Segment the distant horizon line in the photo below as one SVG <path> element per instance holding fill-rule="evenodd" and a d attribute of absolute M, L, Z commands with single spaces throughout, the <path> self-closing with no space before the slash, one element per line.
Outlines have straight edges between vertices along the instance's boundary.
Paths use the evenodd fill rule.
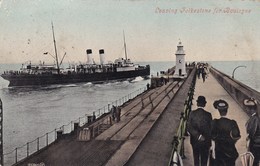
<path fill-rule="evenodd" d="M 201 61 L 185 61 L 188 62 L 247 62 L 256 61 L 260 61 L 260 60 L 203 60 Z M 177 62 L 174 60 L 171 61 L 167 60 L 152 60 L 148 61 L 132 61 L 136 63 L 141 63 L 139 62 L 143 63 L 146 62 L 144 63 L 153 62 L 151 63 L 156 62 Z M 0 61 L 0 65 L 3 65 L 14 64 L 12 65 L 17 64 L 24 64 L 24 62 L 22 63 L 23 62 L 8 63 L 1 63 Z M 63 63 L 66 64 L 70 64 L 68 63 Z M 100 63 L 95 63 L 98 64 Z"/>

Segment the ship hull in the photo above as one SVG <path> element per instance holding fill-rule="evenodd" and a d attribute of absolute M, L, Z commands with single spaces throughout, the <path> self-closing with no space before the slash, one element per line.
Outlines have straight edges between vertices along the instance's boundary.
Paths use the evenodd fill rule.
<path fill-rule="evenodd" d="M 95 83 L 106 82 L 114 80 L 123 80 L 140 76 L 145 77 L 149 76 L 150 74 L 150 68 L 148 67 L 143 69 L 131 71 L 114 72 L 92 73 L 82 73 L 60 74 L 29 74 L 16 74 L 18 75 L 12 74 L 2 74 L 1 76 L 5 79 L 9 81 L 9 86 L 13 87 L 16 86 L 39 86 L 55 84 L 67 84 L 74 83 L 91 82 Z"/>

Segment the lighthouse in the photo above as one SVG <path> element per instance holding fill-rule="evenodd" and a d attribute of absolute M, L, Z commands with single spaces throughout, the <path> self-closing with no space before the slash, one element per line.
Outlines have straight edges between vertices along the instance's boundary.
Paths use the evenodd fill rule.
<path fill-rule="evenodd" d="M 185 62 L 185 52 L 183 48 L 183 46 L 181 42 L 181 40 L 177 46 L 177 50 L 175 54 L 176 56 L 176 63 L 175 72 L 173 77 L 176 78 L 183 78 L 187 77 Z"/>

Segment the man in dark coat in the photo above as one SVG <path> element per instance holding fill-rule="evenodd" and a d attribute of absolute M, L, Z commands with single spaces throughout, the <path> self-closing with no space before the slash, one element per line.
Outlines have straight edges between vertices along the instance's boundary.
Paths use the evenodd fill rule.
<path fill-rule="evenodd" d="M 246 126 L 246 130 L 248 134 L 249 144 L 249 151 L 253 154 L 254 158 L 254 161 L 253 166 L 257 166 L 259 165 L 260 155 L 260 117 L 258 116 L 257 107 L 257 103 L 255 99 L 251 98 L 252 99 L 248 99 L 244 100 L 245 107 L 246 105 L 248 109 L 247 110 L 250 115 L 251 115 L 249 120 L 247 121 Z"/>
<path fill-rule="evenodd" d="M 198 108 L 190 113 L 187 125 L 187 129 L 190 134 L 190 142 L 192 146 L 193 152 L 194 162 L 194 166 L 206 166 L 208 158 L 210 146 L 211 146 L 211 137 L 210 133 L 211 129 L 212 115 L 208 112 L 203 109 L 206 105 L 206 100 L 204 96 L 199 96 L 197 100 L 197 104 Z"/>
<path fill-rule="evenodd" d="M 215 140 L 215 164 L 218 166 L 235 166 L 235 162 L 238 157 L 238 153 L 235 144 L 240 138 L 240 132 L 237 124 L 235 120 L 231 120 L 227 118 L 226 117 L 228 109 L 228 104 L 226 101 L 222 100 L 218 100 L 214 102 L 214 108 L 218 109 L 219 112 L 221 117 L 220 119 L 214 119 L 212 123 L 212 130 L 211 135 L 214 142 Z"/>
<path fill-rule="evenodd" d="M 116 107 L 113 105 L 111 109 L 111 112 L 112 120 L 115 121 L 116 115 Z"/>

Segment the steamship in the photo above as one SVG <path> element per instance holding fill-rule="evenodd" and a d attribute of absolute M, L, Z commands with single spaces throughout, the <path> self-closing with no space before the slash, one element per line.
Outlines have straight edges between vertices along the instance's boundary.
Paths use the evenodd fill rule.
<path fill-rule="evenodd" d="M 55 64 L 51 65 L 44 64 L 44 62 L 37 65 L 34 65 L 30 63 L 23 65 L 19 71 L 6 71 L 0 76 L 9 82 L 9 87 L 26 86 L 42 86 L 56 84 L 65 84 L 89 82 L 96 83 L 100 83 L 107 82 L 115 80 L 121 80 L 133 79 L 139 76 L 146 78 L 150 76 L 150 65 L 143 66 L 136 64 L 132 63 L 130 59 L 127 58 L 126 45 L 124 35 L 124 42 L 125 58 L 121 58 L 117 59 L 113 62 L 105 63 L 105 58 L 104 49 L 99 49 L 100 65 L 95 63 L 92 58 L 92 49 L 86 49 L 87 57 L 87 63 L 78 65 L 74 64 L 65 69 L 60 67 L 61 65 L 58 60 L 54 31 L 53 24 L 52 25 L 53 39 L 54 43 L 55 53 Z M 63 60 L 65 53 L 62 59 Z"/>

